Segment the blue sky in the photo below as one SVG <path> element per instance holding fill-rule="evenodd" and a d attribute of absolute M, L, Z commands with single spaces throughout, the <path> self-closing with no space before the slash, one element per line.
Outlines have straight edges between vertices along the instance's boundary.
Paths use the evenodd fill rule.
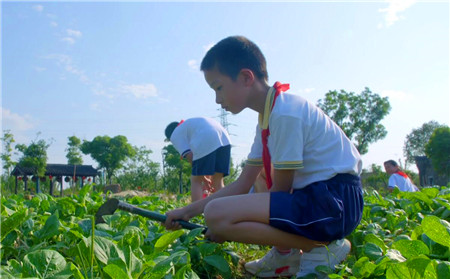
<path fill-rule="evenodd" d="M 168 123 L 196 116 L 220 117 L 220 110 L 214 99 L 214 93 L 205 82 L 198 65 L 208 48 L 229 35 L 244 35 L 258 44 L 267 58 L 270 84 L 278 81 L 291 84 L 291 92 L 301 95 L 315 103 L 330 90 L 344 90 L 359 93 L 367 86 L 373 92 L 388 97 L 393 110 L 382 122 L 388 131 L 387 138 L 369 146 L 369 153 L 363 156 L 364 168 L 374 163 L 378 165 L 389 159 L 404 160 L 402 150 L 406 135 L 430 120 L 450 125 L 449 62 L 449 1 L 418 1 L 394 1 L 260 2 L 231 3 L 211 2 L 109 2 L 1 1 L 2 130 L 11 130 L 17 143 L 29 144 L 37 138 L 51 142 L 48 152 L 48 163 L 66 163 L 67 138 L 73 135 L 89 141 L 99 135 L 125 135 L 132 145 L 145 146 L 153 151 L 153 161 L 161 162 L 161 150 L 165 145 L 163 131 Z M 229 130 L 233 141 L 232 155 L 235 164 L 246 158 L 253 139 L 257 116 L 254 111 L 246 110 L 238 115 L 228 115 Z M 84 164 L 98 165 L 88 156 L 84 156 Z"/>

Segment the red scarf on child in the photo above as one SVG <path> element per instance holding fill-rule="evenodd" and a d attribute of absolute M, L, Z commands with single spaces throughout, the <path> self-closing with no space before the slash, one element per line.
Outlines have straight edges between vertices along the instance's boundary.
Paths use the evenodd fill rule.
<path fill-rule="evenodd" d="M 270 135 L 269 126 L 265 129 L 262 129 L 262 134 L 261 132 L 262 138 L 263 152 L 262 156 L 264 168 L 266 175 L 266 183 L 269 190 L 272 186 L 271 169 L 271 158 L 270 153 L 267 146 L 268 142 L 268 136 Z M 275 102 L 278 96 L 283 92 L 289 89 L 290 85 L 288 84 L 281 84 L 281 83 L 277 81 L 273 86 L 276 91 L 274 97 L 271 109 L 272 110 L 275 104 Z"/>
<path fill-rule="evenodd" d="M 405 173 L 399 170 L 400 171 L 394 172 L 397 174 L 405 178 L 408 178 L 408 175 Z"/>

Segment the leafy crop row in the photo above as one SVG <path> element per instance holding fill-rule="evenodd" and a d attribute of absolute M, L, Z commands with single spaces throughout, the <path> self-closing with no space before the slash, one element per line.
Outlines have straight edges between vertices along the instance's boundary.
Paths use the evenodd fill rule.
<path fill-rule="evenodd" d="M 242 278 L 246 276 L 242 271 L 241 262 L 261 257 L 269 247 L 234 243 L 216 244 L 202 239 L 201 230 L 168 232 L 157 223 L 143 217 L 120 211 L 104 218 L 107 223 L 95 225 L 93 217 L 106 198 L 92 191 L 91 186 L 82 189 L 78 195 L 71 197 L 54 198 L 44 194 L 38 194 L 29 201 L 18 195 L 1 199 L 1 263 L 0 278 L 213 278 Z M 334 278 L 450 278 L 450 202 L 450 189 L 433 187 L 414 193 L 394 192 L 384 198 L 375 191 L 365 192 L 365 204 L 363 220 L 360 225 L 348 238 L 352 243 L 352 252 L 345 262 L 338 266 L 334 273 L 324 268 L 319 269 Z M 148 197 L 130 197 L 127 202 L 152 211 L 163 212 L 185 204 L 185 200 L 181 199 L 167 201 L 161 193 Z M 203 218 L 196 218 L 194 222 L 201 223 Z"/>

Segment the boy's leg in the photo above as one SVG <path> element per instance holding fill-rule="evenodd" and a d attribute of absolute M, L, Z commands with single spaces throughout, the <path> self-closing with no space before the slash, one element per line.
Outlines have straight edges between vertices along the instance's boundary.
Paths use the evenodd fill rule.
<path fill-rule="evenodd" d="M 203 180 L 203 176 L 191 175 L 191 198 L 192 202 L 199 200 L 201 200 L 203 197 L 203 183 L 202 185 Z"/>
<path fill-rule="evenodd" d="M 278 249 L 274 247 L 261 259 L 246 263 L 245 268 L 249 273 L 262 277 L 294 276 L 299 270 L 300 262 L 300 248 L 309 250 L 313 247 L 317 247 L 318 242 L 304 238 L 305 237 L 284 232 L 269 225 L 269 217 L 270 193 L 264 193 L 260 194 L 256 193 L 249 195 L 244 195 L 227 197 L 211 201 L 205 209 L 205 218 L 208 226 L 208 230 L 211 234 L 210 238 L 217 241 L 230 240 L 246 243 L 251 243 L 265 245 L 274 245 L 286 247 L 295 247 L 299 249 L 289 249 L 287 253 L 281 253 Z"/>
<path fill-rule="evenodd" d="M 212 184 L 211 183 L 212 191 L 212 192 L 216 192 L 219 190 L 224 187 L 223 177 L 223 173 L 218 173 L 216 172 L 215 174 L 211 176 L 211 180 Z"/>
<path fill-rule="evenodd" d="M 207 235 L 211 240 L 219 242 L 228 241 L 234 241 L 243 243 L 265 245 L 296 248 L 308 251 L 325 243 L 308 239 L 302 236 L 289 233 L 278 229 L 269 225 L 270 199 L 270 193 L 256 193 L 251 195 L 243 195 L 224 197 L 213 200 L 206 205 L 204 212 L 205 220 L 208 227 Z"/>

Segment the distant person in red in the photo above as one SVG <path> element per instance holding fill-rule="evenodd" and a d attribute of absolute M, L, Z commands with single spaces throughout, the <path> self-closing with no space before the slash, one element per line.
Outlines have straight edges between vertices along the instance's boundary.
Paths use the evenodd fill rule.
<path fill-rule="evenodd" d="M 384 162 L 384 166 L 386 173 L 390 175 L 388 183 L 388 189 L 391 193 L 396 186 L 401 191 L 414 192 L 419 190 L 412 182 L 408 176 L 407 174 L 400 170 L 400 168 L 396 161 L 392 160 L 387 160 L 389 161 Z"/>

